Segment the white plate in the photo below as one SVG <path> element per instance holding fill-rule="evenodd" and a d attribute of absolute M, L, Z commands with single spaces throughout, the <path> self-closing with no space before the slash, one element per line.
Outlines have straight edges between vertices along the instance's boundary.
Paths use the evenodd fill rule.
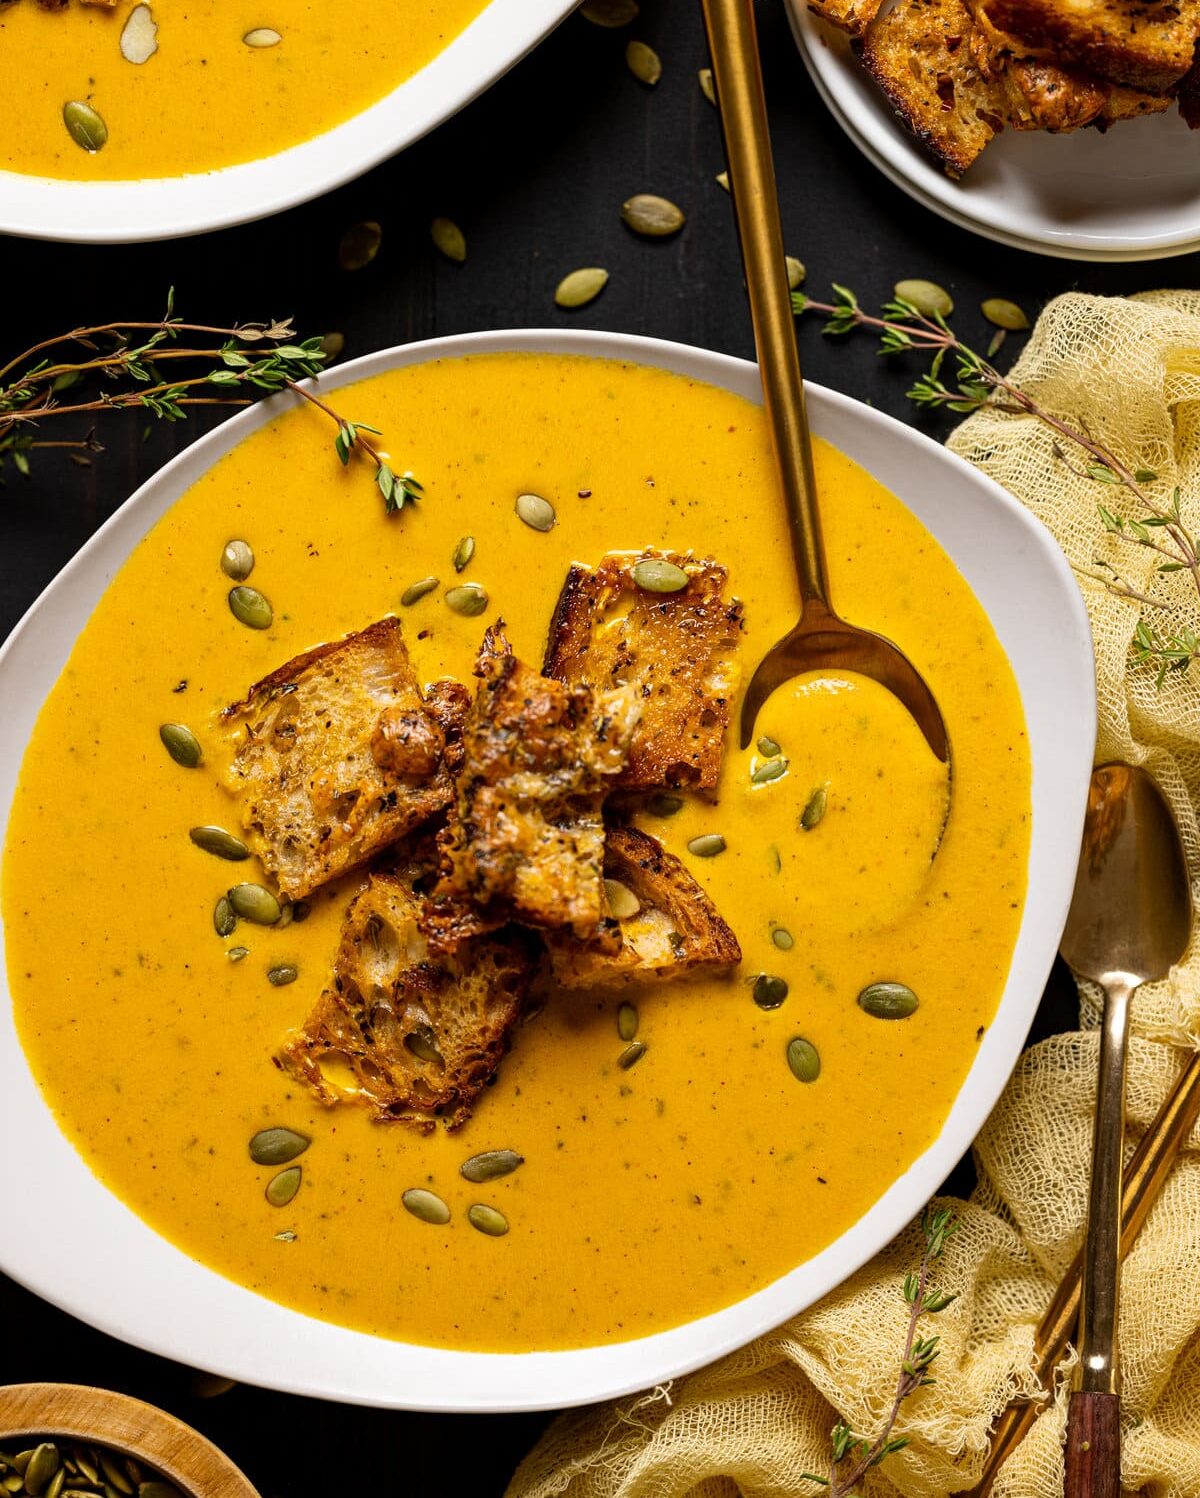
<path fill-rule="evenodd" d="M 579 0 L 495 0 L 431 62 L 368 109 L 324 133 L 272 156 L 208 172 L 170 178 L 101 182 L 73 182 L 0 171 L 0 232 L 52 240 L 103 243 L 124 243 L 171 238 L 213 230 L 264 217 L 316 197 L 357 176 L 412 143 L 465 106 L 513 66 L 574 8 Z"/>
<path fill-rule="evenodd" d="M 787 0 L 787 9 L 803 60 L 820 94 L 850 139 L 886 176 L 924 206 L 961 227 L 1016 248 L 1066 258 L 1099 261 L 1149 260 L 1182 254 L 1200 248 L 1200 132 L 1190 132 L 1176 110 L 1116 125 L 1105 134 L 1089 128 L 1065 135 L 1007 130 L 993 140 L 961 182 L 950 180 L 901 125 L 882 94 L 852 54 L 846 36 L 810 13 L 802 0 Z"/>
<path fill-rule="evenodd" d="M 43 1232 L 35 1210 L 0 1213 L 0 1268 L 35 1292 L 104 1331 L 168 1357 L 262 1386 L 359 1403 L 448 1411 L 512 1411 L 584 1403 L 657 1384 L 710 1361 L 770 1329 L 834 1288 L 914 1217 L 974 1139 L 1018 1058 L 1052 962 L 1072 891 L 1094 740 L 1095 710 L 1091 633 L 1073 575 L 1050 535 L 1002 489 L 922 434 L 840 394 L 810 386 L 813 427 L 897 494 L 945 546 L 988 612 L 1017 675 L 1034 763 L 1032 837 L 1026 909 L 1000 1007 L 947 1121 L 933 1144 L 857 1223 L 821 1253 L 742 1302 L 678 1328 L 618 1345 L 519 1355 L 445 1351 L 380 1339 L 316 1320 L 264 1299 L 207 1269 L 154 1233 L 99 1182 L 58 1129 L 20 1050 L 0 963 L 0 1095 L 4 1100 L 0 1177 L 10 1202 L 72 1202 L 65 1224 Z M 213 464 L 295 398 L 285 395 L 235 416 L 171 461 L 108 521 L 33 605 L 0 654 L 0 841 L 4 833 L 22 755 L 41 706 L 106 586 L 147 530 Z M 676 344 L 604 333 L 524 331 L 452 337 L 392 350 L 339 366 L 322 382 L 325 389 L 433 358 L 512 350 L 586 354 L 655 365 L 759 400 L 757 368 L 746 362 Z"/>

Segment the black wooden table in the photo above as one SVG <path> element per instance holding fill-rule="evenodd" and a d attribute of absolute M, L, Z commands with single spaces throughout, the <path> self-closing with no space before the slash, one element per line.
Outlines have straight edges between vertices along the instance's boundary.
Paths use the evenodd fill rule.
<path fill-rule="evenodd" d="M 697 0 L 643 0 L 643 17 L 626 32 L 603 31 L 573 16 L 537 52 L 433 137 L 327 198 L 265 222 L 187 241 L 122 249 L 0 241 L 4 292 L 0 351 L 7 355 L 69 326 L 158 316 L 170 285 L 187 320 L 222 324 L 291 314 L 304 333 L 343 332 L 347 357 L 430 336 L 493 328 L 582 326 L 649 334 L 751 357 L 752 346 L 729 198 L 713 178 L 724 166 L 717 116 L 696 85 L 706 52 Z M 426 1417 L 349 1408 L 242 1387 L 213 1400 L 196 1397 L 189 1371 L 107 1339 L 0 1278 L 0 1382 L 52 1380 L 103 1384 L 156 1402 L 191 1422 L 229 1451 L 268 1498 L 299 1498 L 313 1492 L 431 1492 L 457 1488 L 481 1498 L 499 1494 L 546 1417 Z M 841 133 L 807 81 L 779 0 L 759 6 L 787 248 L 806 262 L 811 294 L 825 298 L 831 279 L 853 286 L 866 303 L 879 304 L 902 276 L 931 278 L 953 292 L 959 333 L 985 342 L 990 332 L 977 310 L 982 298 L 1005 295 L 1034 313 L 1050 296 L 1070 288 L 1121 294 L 1160 285 L 1197 285 L 1197 256 L 1156 264 L 1101 267 L 1030 255 L 979 240 L 920 209 L 867 163 Z M 141 417 L 111 416 L 98 429 L 106 450 L 87 470 L 45 453 L 28 481 L 11 474 L 0 496 L 0 637 L 7 633 L 44 585 L 117 505 L 206 423 L 156 427 L 146 437 Z M 825 340 L 814 323 L 802 331 L 807 376 L 913 420 L 904 392 L 913 370 L 878 359 L 870 339 Z M 689 219 L 682 235 L 662 243 L 636 239 L 619 222 L 620 203 L 638 190 L 659 193 L 681 204 Z M 563 274 L 582 265 L 604 265 L 612 277 L 600 299 L 576 314 L 557 310 L 552 291 Z M 361 272 L 340 271 L 335 251 L 343 229 L 365 218 L 379 221 L 385 234 L 377 260 Z M 440 258 L 429 245 L 428 222 L 438 213 L 453 217 L 466 232 L 470 255 L 462 268 Z M 653 91 L 633 80 L 622 57 L 628 36 L 642 37 L 661 52 L 665 75 Z M 1053 982 L 1035 1028 L 1040 1034 L 1073 1024 L 1069 984 Z M 68 1203 L 5 1203 L 50 1233 Z"/>

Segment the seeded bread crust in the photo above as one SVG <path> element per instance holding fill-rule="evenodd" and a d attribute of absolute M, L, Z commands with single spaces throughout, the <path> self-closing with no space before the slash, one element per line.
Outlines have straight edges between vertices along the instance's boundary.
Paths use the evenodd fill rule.
<path fill-rule="evenodd" d="M 331 982 L 302 1028 L 286 1041 L 275 1063 L 310 1088 L 324 1104 L 354 1103 L 369 1108 L 378 1122 L 400 1122 L 429 1133 L 439 1120 L 452 1131 L 467 1121 L 475 1099 L 497 1070 L 524 1002 L 535 967 L 536 946 L 527 933 L 511 929 L 498 936 L 463 943 L 453 955 L 434 960 L 418 925 L 424 902 L 403 874 L 374 874 L 348 908 Z M 341 1087 L 323 1070 L 352 1080 L 352 1088 Z"/>
<path fill-rule="evenodd" d="M 619 881 L 637 897 L 639 912 L 619 921 L 607 915 L 604 930 L 619 937 L 619 945 L 609 953 L 597 946 L 561 936 L 548 939 L 555 982 L 566 988 L 596 987 L 611 988 L 641 982 L 660 982 L 695 973 L 730 970 L 742 959 L 737 937 L 684 865 L 652 836 L 631 827 L 610 827 L 607 834 L 604 872 L 607 879 Z"/>
<path fill-rule="evenodd" d="M 422 698 L 404 646 L 400 621 L 389 616 L 339 641 L 317 647 L 284 664 L 251 688 L 245 699 L 221 714 L 235 747 L 226 781 L 239 802 L 247 840 L 286 899 L 300 899 L 330 880 L 358 868 L 451 804 L 452 783 L 445 765 L 446 731 Z M 449 688 L 438 699 L 438 710 L 450 725 Z"/>

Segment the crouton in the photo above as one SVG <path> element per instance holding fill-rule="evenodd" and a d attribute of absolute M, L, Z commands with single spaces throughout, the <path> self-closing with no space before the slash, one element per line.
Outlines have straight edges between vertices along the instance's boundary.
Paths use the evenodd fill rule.
<path fill-rule="evenodd" d="M 1195 46 L 1200 36 L 1200 0 L 980 0 L 990 23 L 1009 38 L 1016 55 L 1041 56 L 1065 61 L 1109 81 L 1156 94 L 1168 93 L 1184 76 L 1192 64 Z"/>
<path fill-rule="evenodd" d="M 222 713 L 236 746 L 226 781 L 240 802 L 247 841 L 287 900 L 303 897 L 325 882 L 354 869 L 451 804 L 452 783 L 443 761 L 446 735 L 422 699 L 409 663 L 398 619 L 388 617 L 337 642 L 318 647 L 290 661 L 251 688 L 246 698 Z"/>
<path fill-rule="evenodd" d="M 678 858 L 665 850 L 653 837 L 630 827 L 611 827 L 607 835 L 604 866 L 608 912 L 604 926 L 619 935 L 619 945 L 613 951 L 564 936 L 551 937 L 548 941 L 555 979 L 564 987 L 616 987 L 639 981 L 661 981 L 699 972 L 712 972 L 731 968 L 741 960 L 741 949 L 734 933 Z M 622 899 L 631 913 L 618 915 L 611 907 Z M 615 880 L 619 891 L 607 883 Z"/>
<path fill-rule="evenodd" d="M 559 597 L 550 629 L 544 668 L 546 674 L 572 686 L 584 685 L 600 692 L 618 688 L 632 689 L 643 706 L 626 765 L 615 782 L 623 789 L 647 789 L 668 786 L 710 790 L 716 787 L 736 679 L 735 659 L 742 619 L 742 604 L 722 597 L 728 573 L 717 563 L 673 554 L 608 554 L 596 568 L 572 565 Z M 687 572 L 688 585 L 674 593 L 649 592 L 638 586 L 633 575 L 637 562 L 661 555 Z"/>
<path fill-rule="evenodd" d="M 449 950 L 465 938 L 510 921 L 545 929 L 567 927 L 582 937 L 596 934 L 601 921 L 604 830 L 600 812 L 604 794 L 623 769 L 640 706 L 630 689 L 602 693 L 548 679 L 516 659 L 498 624 L 487 632 L 475 669 L 482 682 L 462 730 L 463 761 L 457 776 L 455 811 L 442 837 L 443 871 L 424 927 L 435 950 Z"/>
<path fill-rule="evenodd" d="M 454 956 L 432 961 L 417 921 L 423 901 L 404 876 L 374 874 L 348 908 L 331 982 L 302 1028 L 289 1037 L 276 1059 L 278 1065 L 309 1087 L 324 1104 L 355 1103 L 368 1107 L 379 1122 L 401 1121 L 428 1132 L 439 1119 L 452 1131 L 467 1121 L 475 1098 L 493 1075 L 506 1050 L 509 1033 L 518 1018 L 536 965 L 533 941 L 521 931 L 463 944 Z"/>
<path fill-rule="evenodd" d="M 859 36 L 864 33 L 881 8 L 883 0 L 808 0 L 808 9 L 850 35 Z"/>

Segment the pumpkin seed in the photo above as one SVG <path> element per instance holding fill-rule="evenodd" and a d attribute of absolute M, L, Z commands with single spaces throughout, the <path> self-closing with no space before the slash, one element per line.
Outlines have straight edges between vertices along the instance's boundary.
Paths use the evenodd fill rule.
<path fill-rule="evenodd" d="M 67 1476 L 67 1468 L 61 1465 L 44 1491 L 43 1498 L 59 1498 L 63 1490 Z"/>
<path fill-rule="evenodd" d="M 62 113 L 65 126 L 73 141 L 82 149 L 93 154 L 101 150 L 108 140 L 108 130 L 104 120 L 97 111 L 84 101 L 68 101 L 64 106 Z"/>
<path fill-rule="evenodd" d="M 490 1206 L 482 1204 L 475 1204 L 469 1207 L 467 1217 L 472 1226 L 487 1236 L 498 1237 L 505 1235 L 509 1230 L 508 1221 L 500 1211 Z"/>
<path fill-rule="evenodd" d="M 274 1126 L 258 1131 L 249 1141 L 249 1155 L 255 1164 L 266 1166 L 276 1166 L 288 1164 L 304 1153 L 311 1144 L 310 1138 L 297 1131 L 281 1126 Z"/>
<path fill-rule="evenodd" d="M 489 605 L 488 593 L 477 583 L 466 583 L 448 590 L 445 596 L 446 603 L 455 612 L 466 617 L 474 617 L 483 613 Z"/>
<path fill-rule="evenodd" d="M 779 950 L 786 951 L 792 950 L 794 946 L 794 938 L 786 928 L 777 927 L 772 930 L 772 942 Z"/>
<path fill-rule="evenodd" d="M 401 605 L 409 608 L 438 587 L 439 579 L 433 576 L 429 576 L 414 583 L 407 588 L 401 596 Z"/>
<path fill-rule="evenodd" d="M 804 1083 L 816 1082 L 820 1074 L 821 1064 L 819 1054 L 813 1044 L 802 1037 L 795 1037 L 789 1041 L 786 1052 L 788 1065 L 797 1080 Z"/>
<path fill-rule="evenodd" d="M 669 200 L 652 194 L 637 194 L 624 202 L 621 212 L 622 221 L 634 232 L 645 237 L 665 237 L 677 232 L 685 224 L 685 216 L 678 206 Z"/>
<path fill-rule="evenodd" d="M 24 1487 L 27 1494 L 39 1494 L 59 1467 L 60 1463 L 58 1448 L 53 1442 L 41 1442 L 33 1451 L 24 1472 Z"/>
<path fill-rule="evenodd" d="M 624 1070 L 629 1070 L 641 1060 L 648 1048 L 645 1043 L 636 1040 L 625 1047 L 618 1057 L 618 1066 Z"/>
<path fill-rule="evenodd" d="M 326 364 L 331 363 L 339 358 L 345 349 L 345 335 L 339 331 L 330 331 L 323 335 L 321 342 L 321 350 L 325 357 Z"/>
<path fill-rule="evenodd" d="M 467 253 L 465 237 L 460 227 L 447 217 L 435 217 L 430 224 L 430 235 L 435 248 L 448 259 L 459 264 L 465 263 Z"/>
<path fill-rule="evenodd" d="M 587 0 L 580 8 L 579 14 L 594 24 L 606 28 L 617 28 L 631 23 L 639 14 L 639 6 L 636 0 Z"/>
<path fill-rule="evenodd" d="M 227 896 L 222 895 L 217 901 L 213 913 L 213 924 L 217 935 L 222 938 L 230 936 L 237 927 L 237 917 Z"/>
<path fill-rule="evenodd" d="M 409 1212 L 423 1222 L 433 1225 L 446 1225 L 450 1220 L 450 1209 L 443 1200 L 431 1191 L 421 1188 L 413 1188 L 403 1192 L 402 1203 Z"/>
<path fill-rule="evenodd" d="M 228 949 L 226 952 L 226 956 L 229 961 L 237 963 L 241 961 L 250 954 L 250 949 L 244 946 L 239 945 Z"/>
<path fill-rule="evenodd" d="M 603 882 L 605 896 L 610 914 L 618 921 L 627 920 L 637 915 L 641 909 L 640 901 L 632 889 L 620 881 L 606 878 Z"/>
<path fill-rule="evenodd" d="M 282 40 L 281 34 L 273 28 L 267 27 L 260 27 L 252 29 L 243 35 L 244 44 L 254 49 L 265 49 L 278 45 Z"/>
<path fill-rule="evenodd" d="M 785 256 L 785 260 L 789 289 L 795 290 L 805 281 L 807 272 L 805 264 L 797 258 L 792 256 Z"/>
<path fill-rule="evenodd" d="M 225 574 L 236 582 L 244 581 L 252 572 L 255 562 L 254 554 L 248 543 L 239 538 L 228 541 L 223 550 L 220 565 Z"/>
<path fill-rule="evenodd" d="M 813 830 L 821 821 L 826 813 L 827 805 L 827 788 L 822 785 L 813 790 L 801 814 L 800 821 L 800 828 L 806 831 Z"/>
<path fill-rule="evenodd" d="M 524 1158 L 514 1151 L 502 1149 L 482 1152 L 468 1159 L 460 1168 L 461 1176 L 473 1183 L 482 1183 L 506 1176 L 514 1171 L 524 1163 Z"/>
<path fill-rule="evenodd" d="M 24 1475 L 35 1448 L 30 1448 L 17 1453 L 12 1459 L 12 1465 L 15 1471 Z"/>
<path fill-rule="evenodd" d="M 374 221 L 362 221 L 346 230 L 339 243 L 337 259 L 340 268 L 347 271 L 356 271 L 364 268 L 374 260 L 381 245 L 382 231 L 380 224 Z"/>
<path fill-rule="evenodd" d="M 113 1455 L 103 1450 L 99 1452 L 100 1465 L 104 1476 L 107 1482 L 117 1489 L 119 1493 L 130 1495 L 134 1494 L 134 1488 L 125 1475 L 117 1465 Z"/>
<path fill-rule="evenodd" d="M 266 1199 L 273 1207 L 284 1207 L 292 1201 L 300 1188 L 302 1177 L 302 1166 L 294 1165 L 283 1170 L 269 1181 L 265 1190 Z"/>
<path fill-rule="evenodd" d="M 752 993 L 755 1004 L 762 1009 L 771 1010 L 778 1008 L 785 1002 L 789 992 L 789 986 L 784 979 L 776 975 L 761 973 L 754 979 Z"/>
<path fill-rule="evenodd" d="M 543 533 L 549 532 L 556 524 L 556 513 L 553 505 L 541 496 L 533 493 L 524 493 L 517 496 L 515 507 L 516 514 L 530 528 Z"/>
<path fill-rule="evenodd" d="M 193 732 L 185 725 L 177 723 L 165 723 L 160 726 L 159 733 L 161 741 L 172 759 L 182 767 L 195 768 L 200 764 L 202 757 L 201 745 Z"/>
<path fill-rule="evenodd" d="M 886 981 L 870 984 L 859 994 L 857 1002 L 865 1012 L 878 1019 L 895 1020 L 910 1017 L 919 1007 L 918 997 L 910 988 L 900 982 Z"/>
<path fill-rule="evenodd" d="M 292 1230 L 284 1230 L 273 1235 L 275 1240 L 289 1243 L 297 1241 L 298 1235 Z"/>
<path fill-rule="evenodd" d="M 171 1484 L 155 1480 L 151 1480 L 140 1484 L 137 1491 L 137 1498 L 183 1498 L 181 1491 Z M 275 1235 L 279 1238 L 283 1235 Z"/>
<path fill-rule="evenodd" d="M 269 628 L 273 621 L 273 609 L 268 599 L 256 589 L 243 585 L 239 585 L 231 589 L 228 596 L 229 607 L 237 620 L 250 628 L 260 630 Z"/>
<path fill-rule="evenodd" d="M 981 310 L 986 320 L 998 327 L 1007 331 L 1020 331 L 1030 328 L 1029 319 L 1021 307 L 1013 302 L 1002 298 L 990 298 L 981 303 Z"/>
<path fill-rule="evenodd" d="M 697 77 L 701 91 L 710 104 L 716 106 L 716 99 L 715 84 L 712 69 L 707 67 L 699 70 Z"/>
<path fill-rule="evenodd" d="M 286 986 L 294 982 L 298 977 L 298 968 L 292 964 L 283 963 L 272 966 L 268 971 L 267 976 L 270 984 L 277 987 Z"/>
<path fill-rule="evenodd" d="M 561 309 L 576 309 L 590 302 L 598 296 L 608 282 L 609 274 L 607 270 L 599 267 L 584 267 L 567 274 L 559 283 L 555 291 L 554 300 Z"/>
<path fill-rule="evenodd" d="M 617 1028 L 620 1039 L 626 1042 L 632 1042 L 637 1035 L 640 1019 L 637 1008 L 629 1002 L 624 1002 L 619 1007 L 617 1017 Z"/>
<path fill-rule="evenodd" d="M 706 858 L 714 857 L 725 851 L 727 845 L 723 836 L 719 834 L 704 834 L 691 839 L 687 844 L 687 850 L 695 856 Z"/>
<path fill-rule="evenodd" d="M 715 180 L 726 192 L 730 192 L 730 186 L 728 172 L 723 170 L 715 176 Z"/>
<path fill-rule="evenodd" d="M 204 825 L 191 828 L 188 833 L 191 841 L 204 851 L 229 861 L 242 861 L 249 857 L 249 849 L 242 841 L 221 827 L 212 825 Z"/>
<path fill-rule="evenodd" d="M 652 815 L 662 818 L 667 818 L 676 814 L 682 807 L 684 802 L 682 797 L 664 793 L 658 793 L 649 799 L 646 809 Z"/>
<path fill-rule="evenodd" d="M 630 570 L 630 576 L 635 585 L 645 591 L 664 594 L 677 592 L 688 586 L 689 578 L 687 573 L 682 567 L 664 558 L 653 557 L 640 559 Z"/>
<path fill-rule="evenodd" d="M 148 61 L 158 50 L 157 29 L 149 4 L 138 4 L 131 11 L 119 38 L 119 47 L 123 58 L 132 64 L 141 65 Z"/>
<path fill-rule="evenodd" d="M 638 40 L 631 40 L 627 46 L 625 56 L 627 65 L 630 71 L 639 82 L 652 87 L 657 84 L 662 75 L 662 65 L 660 57 L 652 47 Z"/>
<path fill-rule="evenodd" d="M 476 548 L 475 538 L 469 534 L 461 538 L 455 547 L 452 557 L 452 564 L 456 573 L 461 573 L 469 564 L 474 556 Z"/>
<path fill-rule="evenodd" d="M 781 754 L 781 745 L 773 739 L 764 735 L 758 739 L 756 746 L 760 754 L 768 758 L 772 758 Z"/>
<path fill-rule="evenodd" d="M 251 883 L 242 883 L 228 890 L 226 895 L 236 914 L 240 917 L 259 925 L 272 926 L 279 922 L 282 912 L 279 902 L 271 892 L 262 885 Z"/>
<path fill-rule="evenodd" d="M 906 279 L 895 283 L 894 294 L 896 298 L 907 303 L 923 316 L 928 318 L 947 317 L 954 311 L 954 303 L 949 293 L 937 283 L 921 279 Z"/>
<path fill-rule="evenodd" d="M 444 1065 L 444 1058 L 434 1042 L 432 1030 L 428 1027 L 422 1027 L 405 1036 L 405 1046 L 411 1053 L 427 1063 Z"/>
<path fill-rule="evenodd" d="M 769 783 L 780 778 L 785 774 L 788 764 L 787 760 L 781 757 L 777 757 L 768 760 L 756 768 L 750 777 L 752 785 L 761 785 Z"/>

